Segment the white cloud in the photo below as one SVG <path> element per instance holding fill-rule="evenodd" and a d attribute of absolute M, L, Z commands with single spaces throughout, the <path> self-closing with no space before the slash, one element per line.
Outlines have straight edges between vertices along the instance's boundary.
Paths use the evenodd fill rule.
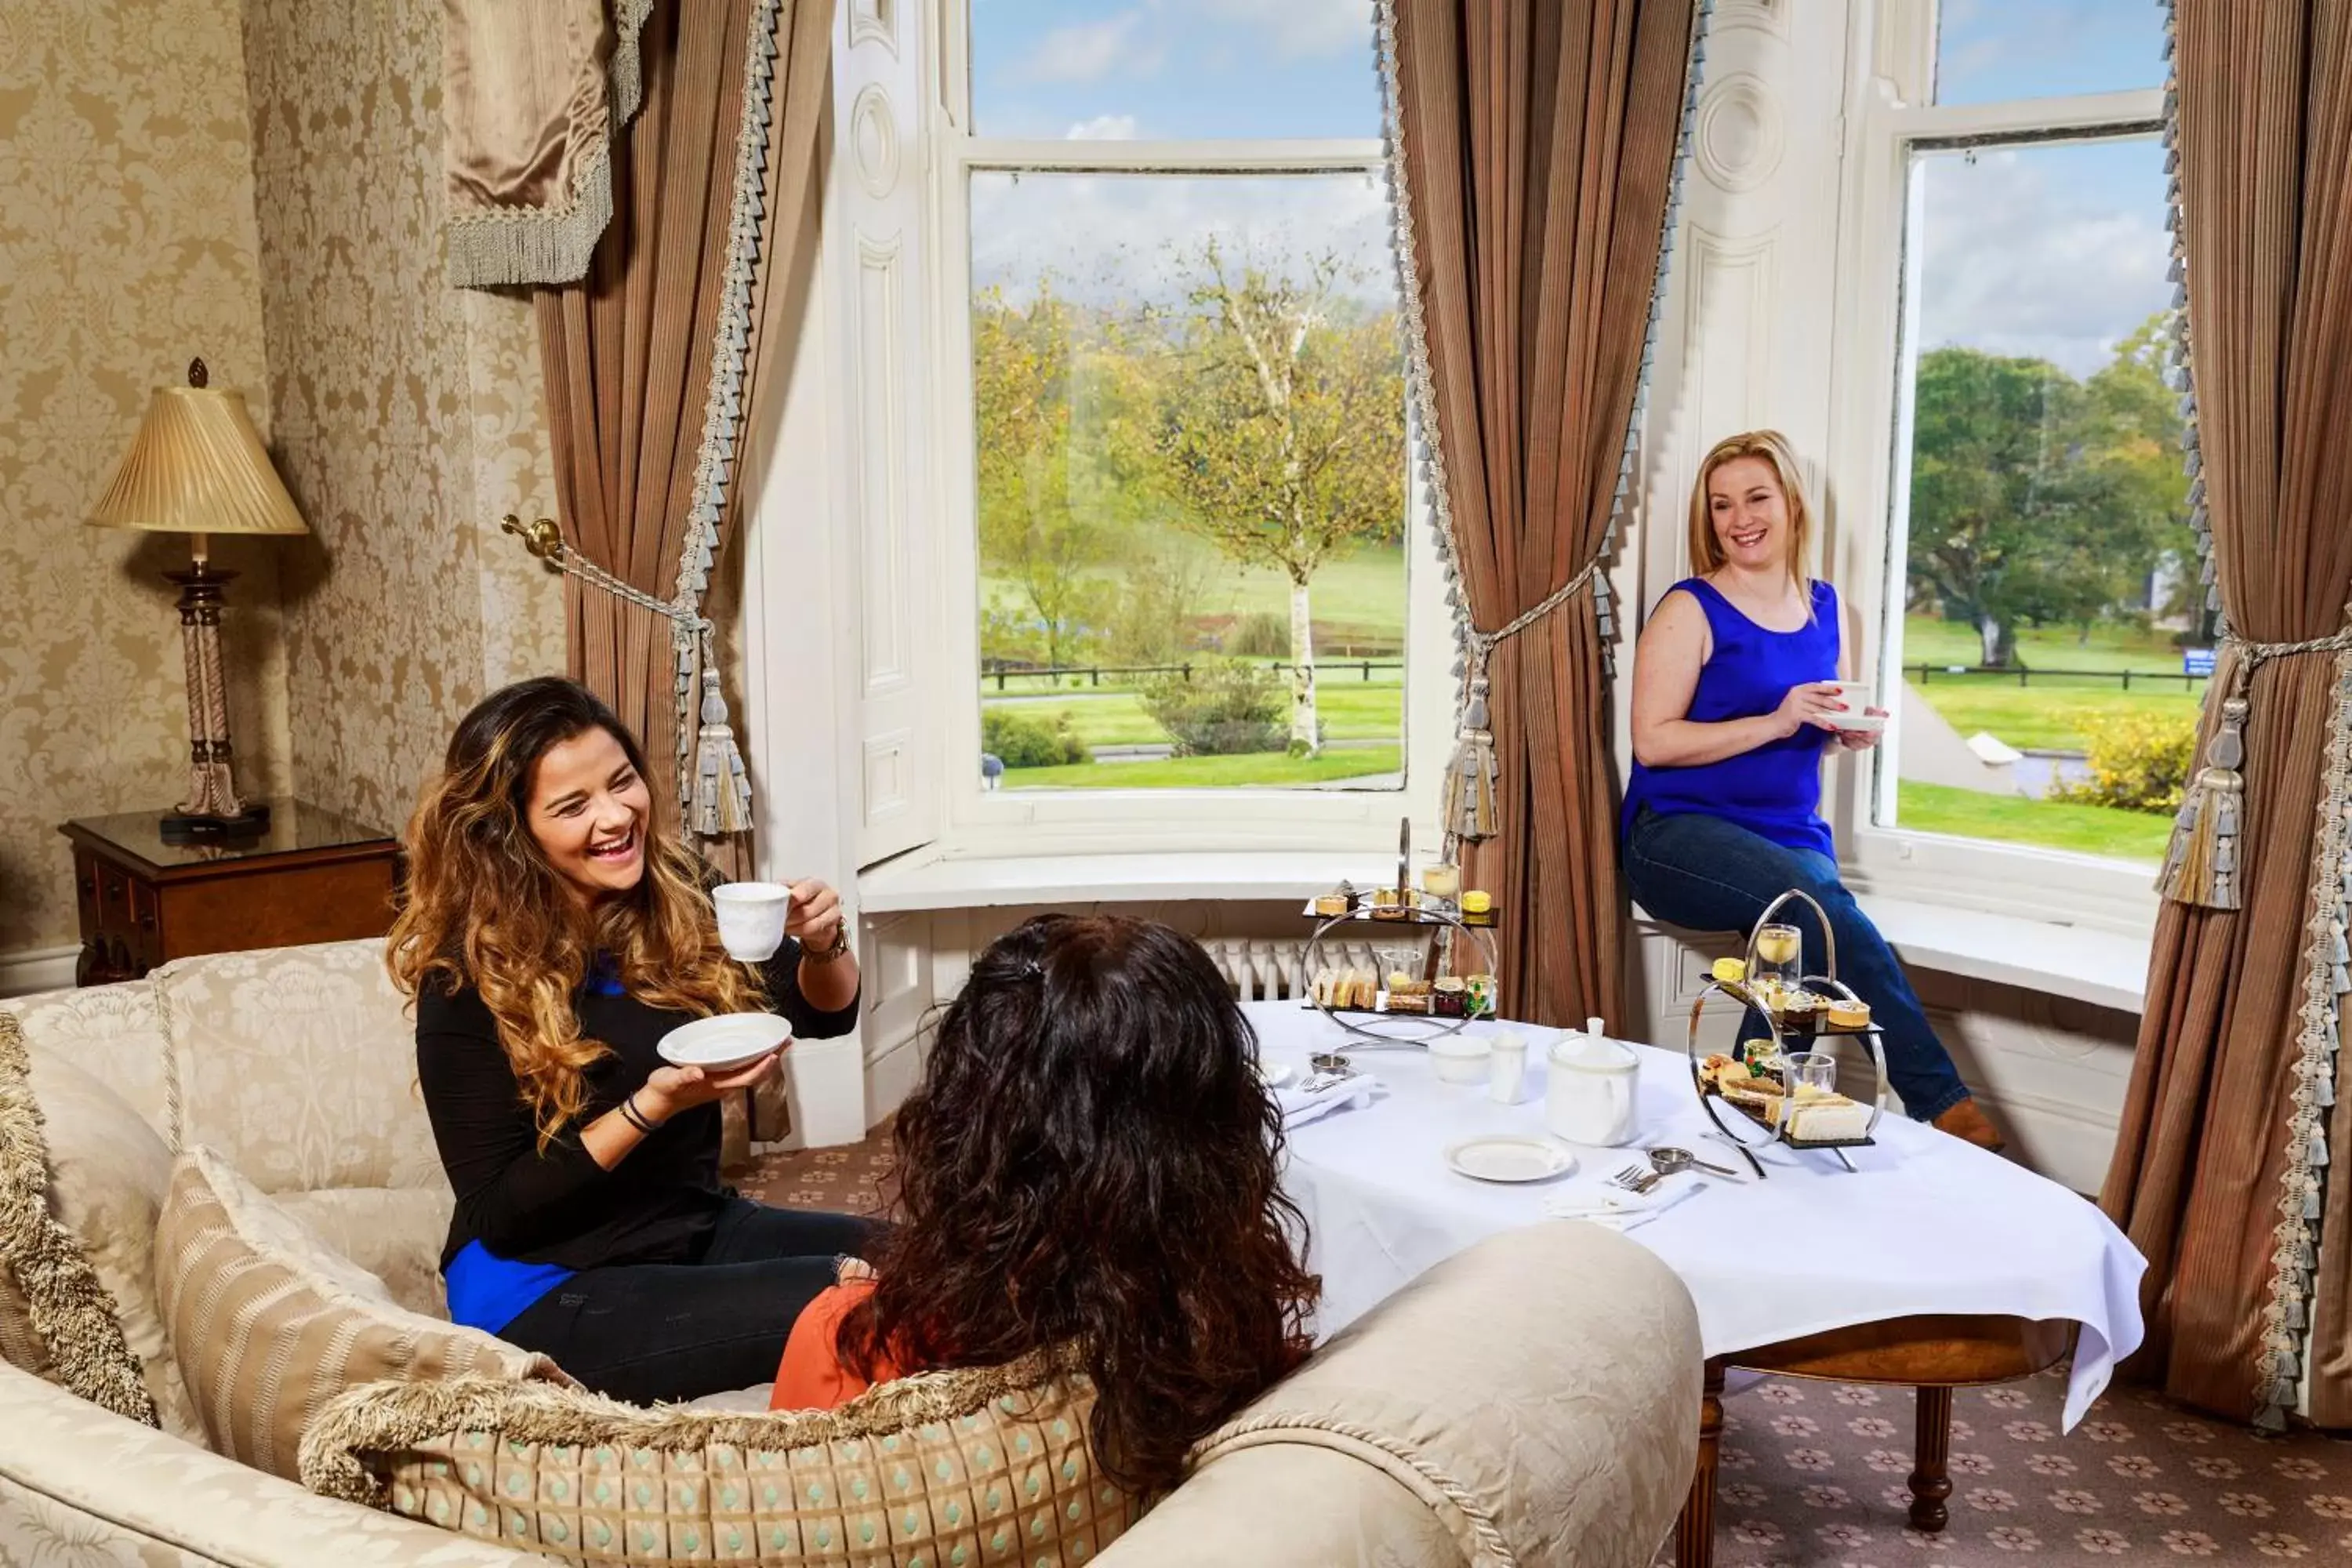
<path fill-rule="evenodd" d="M 1277 58 L 1286 59 L 1349 54 L 1370 55 L 1374 38 L 1372 0 L 1202 0 L 1202 9 L 1220 20 L 1255 33 Z"/>
<path fill-rule="evenodd" d="M 1130 72 L 1147 70 L 1157 64 L 1157 49 L 1139 49 L 1135 41 L 1143 18 L 1140 12 L 1129 11 L 1100 20 L 1055 28 L 1042 37 L 1034 52 L 1016 68 L 1016 76 L 1037 82 L 1087 83 L 1101 80 L 1124 66 Z"/>
<path fill-rule="evenodd" d="M 2066 162 L 2066 150 L 1982 153 L 1974 167 L 1940 158 L 1927 171 L 1920 310 L 1922 347 L 1958 343 L 2000 354 L 2045 357 L 2079 378 L 2108 363 L 2115 343 L 2170 301 L 2168 247 L 2163 227 L 2161 176 L 2142 181 L 2111 160 L 2095 165 Z"/>
<path fill-rule="evenodd" d="M 1015 302 L 1027 300 L 1040 274 L 1052 271 L 1063 294 L 1104 292 L 1171 304 L 1182 297 L 1186 260 L 1213 234 L 1231 255 L 1267 264 L 1331 250 L 1357 271 L 1345 290 L 1376 307 L 1394 306 L 1395 289 L 1389 202 L 1380 181 L 1357 175 L 1195 177 L 1033 174 L 976 174 L 971 184 L 972 277 L 975 288 L 1001 287 Z"/>
<path fill-rule="evenodd" d="M 1077 141 L 1129 141 L 1136 139 L 1138 125 L 1136 117 L 1132 115 L 1105 113 L 1070 126 L 1065 139 Z"/>

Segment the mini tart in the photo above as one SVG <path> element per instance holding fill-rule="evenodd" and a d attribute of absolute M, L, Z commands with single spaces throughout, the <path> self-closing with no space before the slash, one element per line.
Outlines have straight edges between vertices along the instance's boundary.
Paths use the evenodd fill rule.
<path fill-rule="evenodd" d="M 1332 917 L 1343 915 L 1349 912 L 1350 906 L 1349 901 L 1346 895 L 1334 892 L 1318 896 L 1314 901 L 1314 908 L 1317 914 L 1323 917 Z"/>
<path fill-rule="evenodd" d="M 1841 998 L 1829 1001 L 1826 1011 L 1826 1019 L 1832 1026 L 1848 1028 L 1862 1028 L 1869 1024 L 1871 1016 L 1870 1009 L 1867 1004 Z"/>

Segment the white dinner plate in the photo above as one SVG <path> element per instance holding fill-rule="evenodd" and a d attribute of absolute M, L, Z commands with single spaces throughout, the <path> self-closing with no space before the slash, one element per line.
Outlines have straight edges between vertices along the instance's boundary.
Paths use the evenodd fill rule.
<path fill-rule="evenodd" d="M 1556 1143 L 1539 1138 L 1497 1135 L 1473 1139 L 1452 1145 L 1445 1152 L 1446 1162 L 1455 1172 L 1476 1180 L 1496 1183 L 1524 1183 L 1546 1180 L 1573 1172 L 1578 1162 L 1572 1152 Z"/>
<path fill-rule="evenodd" d="M 1286 1063 L 1271 1063 L 1261 1060 L 1256 1063 L 1258 1074 L 1267 1088 L 1278 1088 L 1289 1083 L 1295 1075 L 1293 1067 Z"/>
<path fill-rule="evenodd" d="M 708 1072 L 721 1073 L 742 1067 L 789 1044 L 793 1037 L 790 1022 L 772 1013 L 746 1012 L 700 1018 L 670 1031 L 657 1043 L 656 1053 L 672 1065 L 698 1067 Z"/>

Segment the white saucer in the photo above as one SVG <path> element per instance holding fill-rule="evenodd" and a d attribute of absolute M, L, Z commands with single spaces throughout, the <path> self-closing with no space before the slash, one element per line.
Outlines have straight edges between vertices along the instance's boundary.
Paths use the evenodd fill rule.
<path fill-rule="evenodd" d="M 758 1011 L 708 1016 L 679 1026 L 663 1037 L 656 1048 L 663 1059 L 674 1065 L 698 1067 L 707 1072 L 722 1073 L 749 1064 L 789 1044 L 793 1037 L 791 1024 L 780 1016 Z"/>
<path fill-rule="evenodd" d="M 1444 1152 L 1448 1165 L 1458 1173 L 1476 1180 L 1493 1183 L 1524 1183 L 1546 1180 L 1572 1172 L 1578 1163 L 1573 1153 L 1558 1144 L 1539 1138 L 1510 1135 L 1495 1135 L 1472 1139 L 1453 1145 Z"/>
<path fill-rule="evenodd" d="M 1831 721 L 1837 730 L 1843 732 L 1872 733 L 1883 731 L 1887 722 L 1887 714 L 1843 713 L 1832 717 Z"/>
<path fill-rule="evenodd" d="M 1289 1083 L 1295 1075 L 1295 1069 L 1288 1063 L 1269 1063 L 1260 1059 L 1256 1065 L 1260 1078 L 1267 1088 L 1278 1088 Z"/>

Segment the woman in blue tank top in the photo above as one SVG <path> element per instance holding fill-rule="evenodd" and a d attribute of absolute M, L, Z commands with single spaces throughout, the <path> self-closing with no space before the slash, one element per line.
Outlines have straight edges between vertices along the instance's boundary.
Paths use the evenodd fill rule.
<path fill-rule="evenodd" d="M 1829 915 L 1843 980 L 1869 1005 L 1881 1030 L 1891 1081 L 1909 1114 L 1981 1146 L 1999 1149 L 2000 1135 L 1972 1100 L 1890 948 L 1840 880 L 1832 833 L 1820 813 L 1822 760 L 1829 746 L 1862 751 L 1877 743 L 1877 731 L 1841 728 L 1839 607 L 1834 589 L 1803 575 L 1811 522 L 1791 451 L 1778 432 L 1758 431 L 1718 441 L 1703 461 L 1691 502 L 1688 549 L 1699 573 L 1668 590 L 1643 631 L 1637 648 L 1632 714 L 1634 756 L 1621 829 L 1627 879 L 1634 898 L 1652 917 L 1693 930 L 1748 931 L 1769 901 L 1792 887 L 1811 895 Z M 1825 951 L 1816 922 L 1798 907 L 1809 964 Z"/>

